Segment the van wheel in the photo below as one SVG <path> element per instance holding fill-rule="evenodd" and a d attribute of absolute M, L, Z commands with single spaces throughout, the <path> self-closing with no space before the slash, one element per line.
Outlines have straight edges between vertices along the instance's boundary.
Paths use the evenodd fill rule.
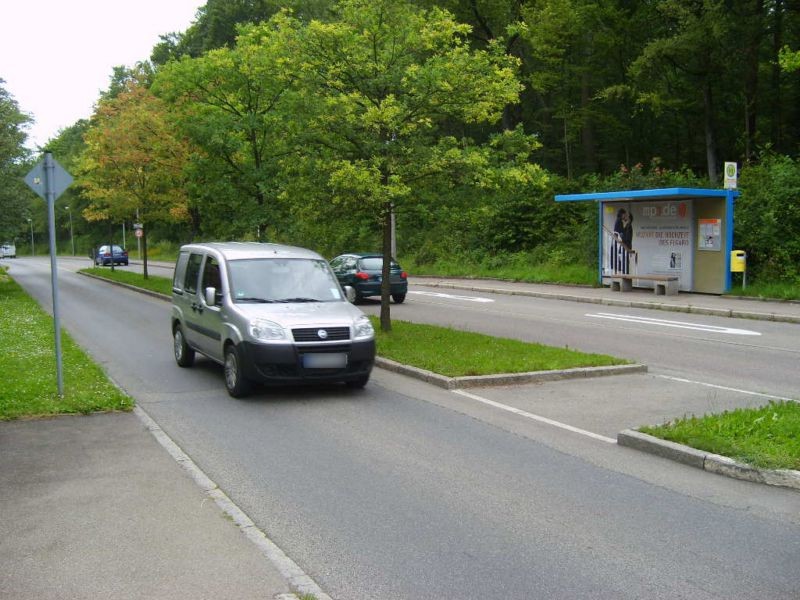
<path fill-rule="evenodd" d="M 252 383 L 243 375 L 241 353 L 238 347 L 230 343 L 225 349 L 224 358 L 224 375 L 226 388 L 230 396 L 237 398 L 243 397 L 249 393 L 252 387 Z"/>
<path fill-rule="evenodd" d="M 195 351 L 187 345 L 180 325 L 176 325 L 174 328 L 173 337 L 173 346 L 176 363 L 181 367 L 192 367 L 195 357 Z"/>

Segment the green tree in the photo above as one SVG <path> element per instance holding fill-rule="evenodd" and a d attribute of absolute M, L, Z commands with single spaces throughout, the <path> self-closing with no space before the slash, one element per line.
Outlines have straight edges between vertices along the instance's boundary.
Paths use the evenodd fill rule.
<path fill-rule="evenodd" d="M 104 100 L 99 103 L 85 137 L 86 146 L 77 166 L 78 182 L 90 204 L 82 213 L 88 221 L 124 222 L 136 218 L 145 225 L 142 241 L 145 279 L 148 275 L 147 262 L 147 229 L 153 223 L 188 220 L 184 175 L 190 147 L 176 132 L 166 106 L 138 81 L 133 80 L 125 83 L 125 90 L 112 99 Z"/>
<path fill-rule="evenodd" d="M 152 62 L 157 65 L 163 65 L 170 61 L 187 57 L 199 57 L 212 50 L 226 47 L 231 49 L 235 46 L 240 26 L 259 23 L 267 20 L 283 9 L 290 9 L 300 18 L 308 20 L 315 18 L 325 18 L 335 3 L 333 0 L 209 0 L 200 8 L 192 25 L 183 33 L 174 32 L 161 36 L 161 41 L 154 48 L 151 55 Z"/>
<path fill-rule="evenodd" d="M 337 20 L 329 23 L 313 21 L 307 25 L 286 19 L 286 26 L 294 28 L 296 34 L 289 53 L 298 71 L 295 115 L 303 115 L 304 146 L 303 160 L 324 179 L 327 195 L 332 203 L 371 211 L 382 230 L 383 256 L 391 255 L 391 218 L 393 210 L 417 199 L 417 189 L 430 179 L 467 179 L 490 190 L 498 174 L 490 168 L 492 152 L 511 147 L 527 159 L 534 143 L 519 130 L 509 131 L 482 148 L 465 138 L 460 139 L 448 134 L 454 123 L 471 124 L 498 123 L 505 106 L 518 100 L 521 86 L 515 74 L 518 62 L 494 44 L 483 50 L 470 50 L 467 41 L 470 27 L 457 23 L 451 14 L 439 9 L 422 10 L 402 1 L 378 0 L 346 0 L 341 3 Z M 389 263 L 385 260 L 382 292 L 381 329 L 391 329 L 389 302 Z M 510 162 L 520 179 L 529 180 L 540 176 L 536 166 L 524 161 Z"/>
<path fill-rule="evenodd" d="M 81 235 L 91 234 L 92 238 L 99 239 L 108 232 L 97 223 L 93 225 L 81 218 L 82 211 L 88 206 L 88 200 L 83 196 L 79 187 L 71 184 L 56 201 L 55 214 L 57 226 L 57 231 L 65 234 L 70 231 L 69 215 L 72 214 L 72 228 L 76 241 L 76 254 L 85 255 L 91 249 L 88 241 L 81 247 Z M 80 158 L 85 148 L 84 136 L 90 126 L 89 119 L 82 119 L 59 131 L 55 138 L 48 141 L 47 147 L 52 153 L 54 158 L 71 174 L 77 173 Z M 64 207 L 70 207 L 68 212 Z"/>
<path fill-rule="evenodd" d="M 31 197 L 23 181 L 26 167 L 31 167 L 25 161 L 30 157 L 25 145 L 27 138 L 26 128 L 32 121 L 30 117 L 21 111 L 16 101 L 4 87 L 5 81 L 0 78 L 0 242 L 13 239 L 23 232 L 29 217 L 29 202 Z"/>
<path fill-rule="evenodd" d="M 293 76 L 285 59 L 286 43 L 278 21 L 265 25 L 244 27 L 236 47 L 213 50 L 198 58 L 186 58 L 168 64 L 159 71 L 152 90 L 174 107 L 178 126 L 198 150 L 192 161 L 192 209 L 204 213 L 211 231 L 229 236 L 250 237 L 254 231 L 259 238 L 275 221 L 279 158 L 288 152 L 288 131 L 292 128 L 292 118 L 283 110 L 285 97 Z"/>

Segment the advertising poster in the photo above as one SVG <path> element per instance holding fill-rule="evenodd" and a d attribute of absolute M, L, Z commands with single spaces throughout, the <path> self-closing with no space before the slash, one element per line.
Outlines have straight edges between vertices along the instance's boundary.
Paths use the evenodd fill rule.
<path fill-rule="evenodd" d="M 603 213 L 604 218 L 605 244 L 608 249 L 613 243 L 613 235 L 615 223 L 622 208 L 631 216 L 633 233 L 632 240 L 632 249 L 635 254 L 635 269 L 631 272 L 646 275 L 677 275 L 679 279 L 679 288 L 684 291 L 692 289 L 694 260 L 693 251 L 694 232 L 693 207 L 692 200 L 680 200 L 676 201 L 658 201 L 614 202 L 606 204 Z M 633 282 L 640 287 L 653 287 L 653 282 Z M 603 272 L 607 272 L 605 264 Z"/>
<path fill-rule="evenodd" d="M 702 250 L 721 251 L 721 219 L 699 219 L 698 244 L 698 249 Z"/>

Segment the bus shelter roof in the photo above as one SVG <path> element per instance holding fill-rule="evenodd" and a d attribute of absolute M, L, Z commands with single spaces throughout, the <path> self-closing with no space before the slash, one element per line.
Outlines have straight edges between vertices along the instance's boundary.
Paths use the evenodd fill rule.
<path fill-rule="evenodd" d="M 562 194 L 554 196 L 557 202 L 585 201 L 635 201 L 674 200 L 709 197 L 717 198 L 736 197 L 740 195 L 740 191 L 725 189 L 685 188 L 678 187 L 674 188 L 668 188 L 641 190 L 634 190 L 607 192 L 595 192 L 576 194 Z"/>

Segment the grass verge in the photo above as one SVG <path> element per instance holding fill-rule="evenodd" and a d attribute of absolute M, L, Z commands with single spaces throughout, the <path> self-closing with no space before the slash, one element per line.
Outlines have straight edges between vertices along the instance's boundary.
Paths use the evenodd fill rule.
<path fill-rule="evenodd" d="M 119 282 L 171 296 L 172 292 L 172 279 L 164 277 L 150 275 L 146 280 L 141 274 L 123 269 L 115 268 L 113 273 L 109 267 L 97 268 L 92 268 L 81 269 L 81 272 L 106 279 Z"/>
<path fill-rule="evenodd" d="M 0 371 L 3 375 L 3 382 L 0 386 L 0 420 L 45 416 L 70 413 L 89 413 L 99 411 L 130 411 L 133 407 L 133 400 L 111 383 L 105 374 L 66 333 L 62 331 L 62 351 L 64 386 L 64 398 L 57 395 L 56 366 L 53 335 L 53 320 L 4 270 L 0 268 L 0 348 Z"/>
<path fill-rule="evenodd" d="M 498 338 L 477 333 L 455 330 L 450 328 L 399 321 L 392 321 L 392 332 L 381 332 L 377 317 L 371 317 L 376 330 L 378 354 L 385 358 L 450 377 L 513 373 L 625 364 L 630 362 L 606 355 L 584 353 L 567 348 L 559 348 L 505 338 Z"/>
<path fill-rule="evenodd" d="M 800 300 L 800 283 L 775 282 L 777 283 L 758 283 L 749 285 L 745 288 L 738 286 L 733 287 L 728 294 L 734 296 L 750 297 L 754 298 L 763 299 L 794 300 Z"/>
<path fill-rule="evenodd" d="M 575 285 L 598 286 L 597 269 L 581 264 L 553 262 L 542 262 L 526 255 L 515 255 L 504 260 L 487 260 L 483 262 L 469 261 L 463 259 L 455 261 L 444 259 L 440 259 L 432 263 L 416 263 L 412 256 L 400 263 L 411 275 L 449 277 L 486 278 L 535 283 L 557 283 Z"/>
<path fill-rule="evenodd" d="M 759 468 L 800 470 L 800 403 L 788 401 L 774 402 L 758 409 L 738 409 L 717 415 L 708 415 L 700 417 L 691 416 L 657 427 L 641 427 L 641 432 L 708 452 L 725 456 Z"/>

